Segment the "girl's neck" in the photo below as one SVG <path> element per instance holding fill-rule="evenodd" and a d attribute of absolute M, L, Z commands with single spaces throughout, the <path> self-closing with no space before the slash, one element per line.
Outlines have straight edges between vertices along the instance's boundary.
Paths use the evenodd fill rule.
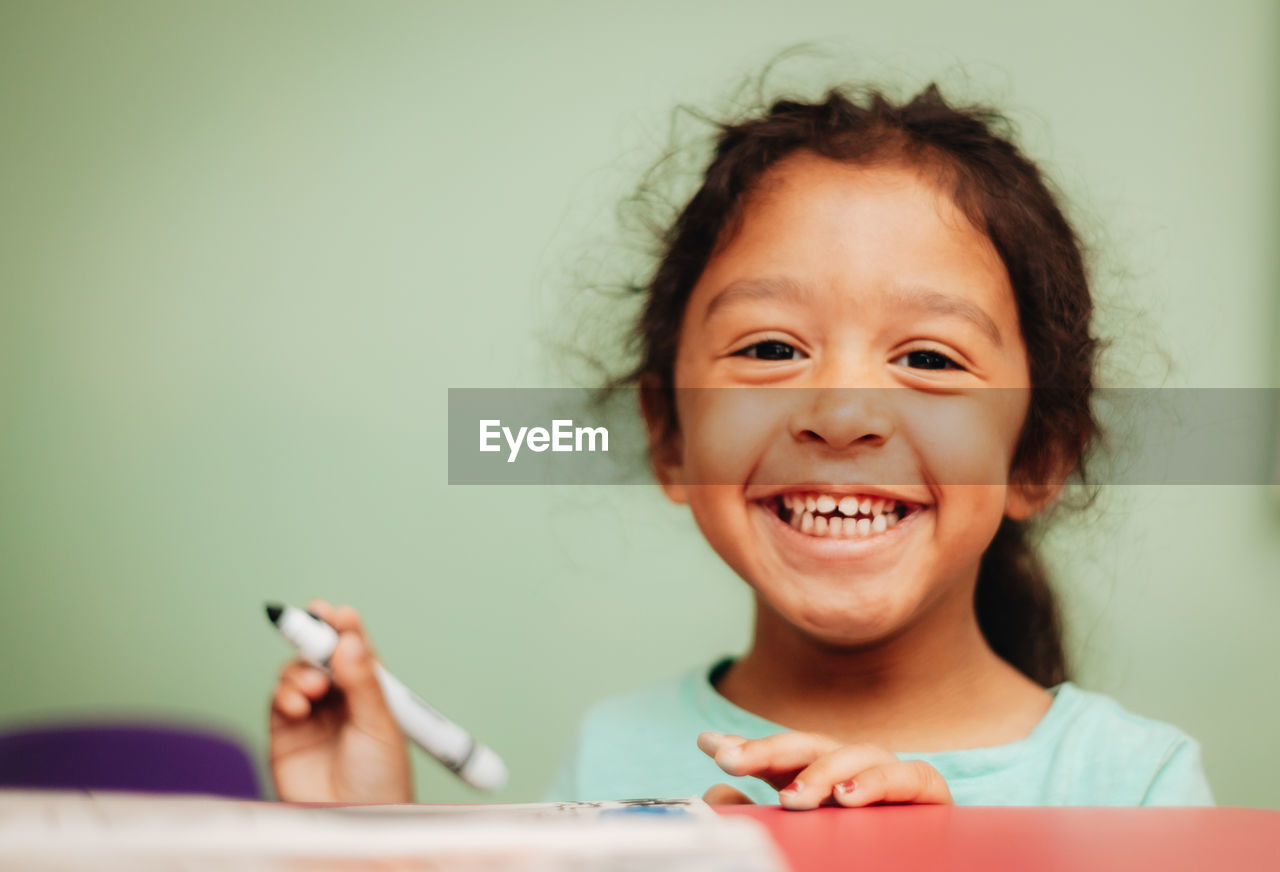
<path fill-rule="evenodd" d="M 979 629 L 969 597 L 943 604 L 892 639 L 855 649 L 830 646 L 795 629 L 757 597 L 755 634 L 750 650 L 723 675 L 716 690 L 736 705 L 790 729 L 821 733 L 846 742 L 869 742 L 893 751 L 933 751 L 1004 744 L 1025 737 L 1042 718 L 1053 698 L 993 652 Z"/>

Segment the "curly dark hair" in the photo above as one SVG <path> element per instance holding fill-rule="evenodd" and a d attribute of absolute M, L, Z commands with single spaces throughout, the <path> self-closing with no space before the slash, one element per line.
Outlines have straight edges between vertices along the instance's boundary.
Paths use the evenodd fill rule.
<path fill-rule="evenodd" d="M 1102 433 L 1091 405 L 1100 344 L 1091 331 L 1093 304 L 1080 241 L 1038 169 L 1011 141 L 1005 116 L 986 106 L 952 107 L 932 83 L 909 102 L 898 104 L 871 88 L 861 104 L 842 89 L 831 89 L 819 103 L 780 99 L 759 116 L 735 123 L 718 123 L 717 145 L 700 187 L 662 236 L 660 260 L 650 281 L 635 289 L 645 297 L 632 337 L 640 362 L 609 386 L 641 385 L 648 413 L 663 423 L 669 435 L 678 432 L 674 398 L 674 371 L 680 328 L 688 298 L 715 250 L 735 231 L 745 197 L 776 162 L 800 149 L 854 165 L 901 165 L 924 172 L 994 244 L 1010 278 L 1030 367 L 1031 398 L 1012 463 L 1011 478 L 1031 488 L 1084 475 L 1084 459 Z M 1033 522 L 1005 519 L 983 557 L 974 596 L 979 626 L 995 653 L 1046 688 L 1068 679 L 1059 608 L 1033 541 Z"/>

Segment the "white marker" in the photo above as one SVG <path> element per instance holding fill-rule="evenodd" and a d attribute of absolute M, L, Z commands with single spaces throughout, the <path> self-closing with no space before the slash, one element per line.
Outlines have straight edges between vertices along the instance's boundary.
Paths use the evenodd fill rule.
<path fill-rule="evenodd" d="M 475 740 L 470 734 L 418 697 L 375 660 L 376 676 L 392 715 L 406 735 L 445 766 L 472 786 L 484 790 L 498 790 L 506 784 L 508 774 L 505 764 L 493 750 Z M 267 615 L 283 636 L 294 645 L 303 659 L 328 672 L 328 661 L 338 641 L 338 633 L 332 626 L 313 615 L 291 606 L 271 603 L 266 605 Z"/>

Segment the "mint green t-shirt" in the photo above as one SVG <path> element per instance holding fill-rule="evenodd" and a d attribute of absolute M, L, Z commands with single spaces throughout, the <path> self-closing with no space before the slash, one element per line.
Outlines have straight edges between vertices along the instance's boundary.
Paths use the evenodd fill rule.
<path fill-rule="evenodd" d="M 943 752 L 899 753 L 899 758 L 926 760 L 944 776 L 957 805 L 1083 805 L 1088 806 L 1213 805 L 1213 799 L 1202 768 L 1198 743 L 1175 727 L 1131 714 L 1112 699 L 1066 682 L 1048 690 L 1055 697 L 1047 713 L 1026 738 L 1005 745 Z M 697 796 L 716 783 L 729 783 L 760 804 L 777 804 L 777 792 L 757 778 L 728 776 L 695 745 L 698 733 L 708 731 L 759 738 L 787 730 L 734 705 L 713 689 L 711 676 L 728 663 L 722 660 L 710 668 L 697 668 L 681 678 L 597 703 L 585 715 L 574 743 L 545 797 L 548 801 Z"/>

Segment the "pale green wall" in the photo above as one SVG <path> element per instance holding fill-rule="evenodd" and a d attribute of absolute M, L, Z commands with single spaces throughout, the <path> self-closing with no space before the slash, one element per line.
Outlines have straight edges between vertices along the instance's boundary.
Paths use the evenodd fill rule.
<path fill-rule="evenodd" d="M 596 697 L 668 675 L 744 643 L 749 609 L 743 588 L 701 541 L 691 522 L 650 489 L 447 488 L 444 419 L 447 387 L 556 384 L 539 332 L 553 327 L 569 272 L 610 250 L 594 248 L 616 198 L 658 152 L 675 102 L 714 103 L 786 44 L 825 38 L 845 70 L 914 90 L 933 76 L 1000 103 L 1020 122 L 1029 151 L 1063 182 L 1079 215 L 1108 234 L 1108 265 L 1130 273 L 1099 288 L 1145 316 L 1109 320 L 1131 364 L 1160 347 L 1175 361 L 1169 385 L 1276 385 L 1280 119 L 1280 6 L 1271 1 L 1207 3 L 786 2 L 504 3 L 217 2 L 5 3 L 0 6 L 0 716 L 0 723 L 69 713 L 143 711 L 223 724 L 264 749 L 267 694 L 286 651 L 260 614 L 263 599 L 323 596 L 360 605 L 388 663 L 413 686 L 499 748 L 514 766 L 507 799 L 533 799 L 542 788 L 580 710 Z M 1199 737 L 1221 802 L 1278 807 L 1280 516 L 1265 488 L 1148 488 L 1109 493 L 1106 518 L 1057 541 L 1082 682 Z M 476 798 L 425 761 L 417 773 L 421 799 Z"/>

